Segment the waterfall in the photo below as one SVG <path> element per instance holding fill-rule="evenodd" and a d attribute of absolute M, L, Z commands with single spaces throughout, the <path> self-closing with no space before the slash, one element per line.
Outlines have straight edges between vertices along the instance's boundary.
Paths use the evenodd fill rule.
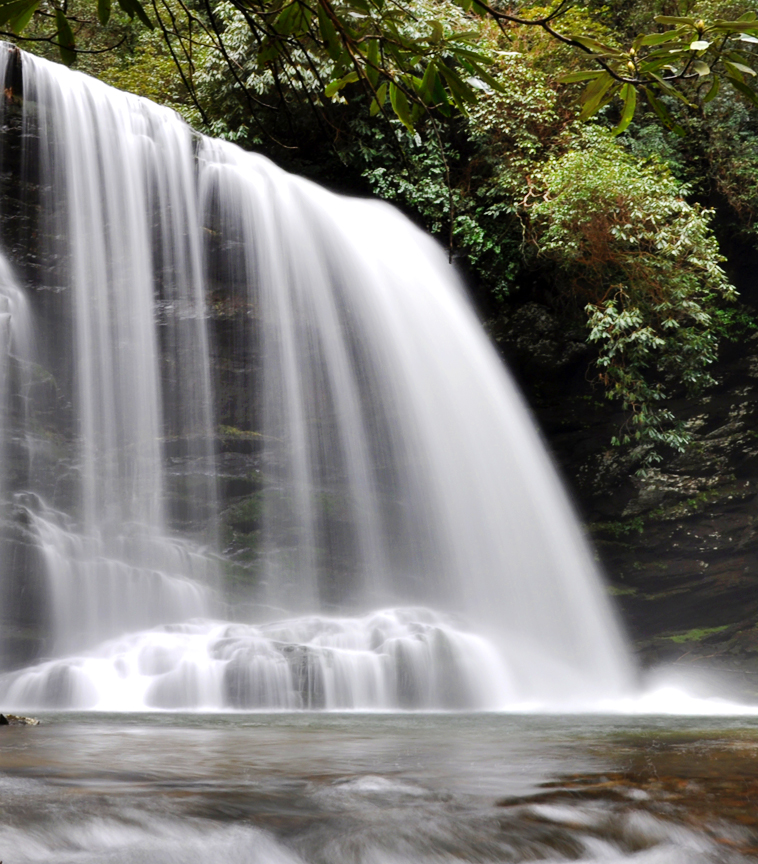
<path fill-rule="evenodd" d="M 27 443 L 25 476 L 3 491 L 23 523 L 29 563 L 21 575 L 5 574 L 6 592 L 20 591 L 32 571 L 39 582 L 37 663 L 4 674 L 0 690 L 12 705 L 111 709 L 496 708 L 518 703 L 564 704 L 627 692 L 632 685 L 631 663 L 590 551 L 515 386 L 487 340 L 450 265 L 437 244 L 385 203 L 340 197 L 280 170 L 263 157 L 196 134 L 172 112 L 40 59 L 23 55 L 7 67 L 2 144 L 15 168 L 5 251 L 14 265 L 35 322 L 37 385 L 29 387 L 29 415 L 14 422 Z M 236 507 L 249 514 L 250 554 L 225 556 L 220 522 Z M 233 460 L 244 461 L 244 494 L 218 499 L 218 482 Z M 218 426 L 249 445 L 250 456 L 219 452 Z"/>
<path fill-rule="evenodd" d="M 0 525 L 8 526 L 10 511 L 10 491 L 16 479 L 19 452 L 25 446 L 18 436 L 19 427 L 24 428 L 27 415 L 26 399 L 28 395 L 31 369 L 31 355 L 33 342 L 31 320 L 26 296 L 19 288 L 8 264 L 0 254 L 0 521 Z M 5 649 L 16 641 L 23 630 L 24 615 L 9 581 L 0 578 L 0 670 L 4 657 Z M 8 551 L 7 544 L 0 542 L 0 572 L 5 573 L 20 563 Z"/>
<path fill-rule="evenodd" d="M 19 172 L 31 190 L 21 204 L 22 216 L 34 210 L 32 268 L 26 260 L 25 275 L 33 280 L 34 312 L 46 322 L 35 361 L 45 371 L 46 387 L 32 388 L 29 463 L 30 487 L 15 498 L 36 543 L 48 583 L 47 650 L 58 653 L 88 646 L 124 630 L 207 613 L 214 562 L 182 548 L 183 542 L 167 533 L 165 446 L 176 439 L 195 461 L 211 462 L 211 411 L 199 243 L 190 239 L 198 230 L 191 193 L 194 173 L 191 139 L 172 113 L 127 97 L 120 105 L 110 102 L 110 88 L 78 74 L 61 79 L 55 66 L 24 55 Z M 206 465 L 204 499 L 214 508 L 214 479 Z"/>

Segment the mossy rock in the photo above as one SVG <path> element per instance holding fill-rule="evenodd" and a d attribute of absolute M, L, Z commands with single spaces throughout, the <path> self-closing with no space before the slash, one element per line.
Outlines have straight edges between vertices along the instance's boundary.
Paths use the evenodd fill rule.
<path fill-rule="evenodd" d="M 224 510 L 221 515 L 222 524 L 236 534 L 248 534 L 259 529 L 262 524 L 264 508 L 263 494 L 259 491 L 236 502 Z"/>

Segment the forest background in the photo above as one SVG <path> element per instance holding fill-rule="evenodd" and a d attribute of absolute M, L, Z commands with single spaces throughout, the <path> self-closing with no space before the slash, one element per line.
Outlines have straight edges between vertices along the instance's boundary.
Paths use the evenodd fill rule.
<path fill-rule="evenodd" d="M 758 414 L 758 182 L 758 19 L 745 2 L 645 0 L 545 7 L 527 4 L 514 11 L 463 0 L 356 0 L 310 6 L 298 0 L 265 4 L 171 0 L 66 3 L 15 0 L 0 4 L 1 37 L 51 59 L 61 59 L 110 84 L 175 108 L 196 129 L 266 154 L 279 164 L 338 191 L 386 198 L 438 238 L 467 280 L 483 321 L 520 379 L 593 534 L 642 655 L 651 660 L 727 659 L 749 687 L 758 688 Z"/>

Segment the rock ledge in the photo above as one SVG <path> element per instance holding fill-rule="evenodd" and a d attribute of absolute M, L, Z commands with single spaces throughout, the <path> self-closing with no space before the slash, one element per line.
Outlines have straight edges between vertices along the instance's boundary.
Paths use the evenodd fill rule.
<path fill-rule="evenodd" d="M 35 726 L 40 724 L 39 719 L 11 714 L 0 714 L 0 726 L 5 725 L 10 725 Z"/>

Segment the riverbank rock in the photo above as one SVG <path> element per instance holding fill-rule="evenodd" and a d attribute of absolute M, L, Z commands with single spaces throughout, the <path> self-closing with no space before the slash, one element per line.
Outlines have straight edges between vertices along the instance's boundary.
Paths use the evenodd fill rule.
<path fill-rule="evenodd" d="M 0 726 L 8 725 L 15 726 L 35 726 L 40 725 L 40 720 L 37 718 L 26 717 L 12 714 L 0 714 Z"/>

